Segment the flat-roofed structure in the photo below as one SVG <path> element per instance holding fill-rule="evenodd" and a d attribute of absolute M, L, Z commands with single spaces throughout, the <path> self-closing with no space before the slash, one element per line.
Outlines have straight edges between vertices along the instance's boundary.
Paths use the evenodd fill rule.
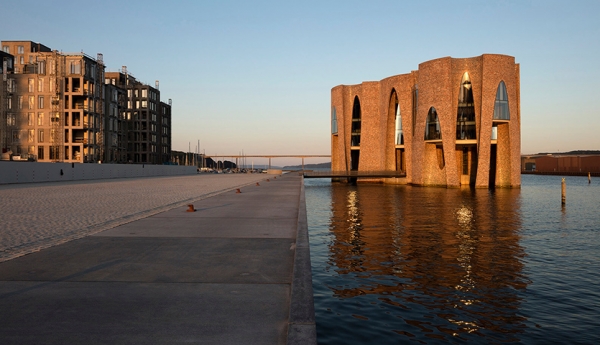
<path fill-rule="evenodd" d="M 406 174 L 406 178 L 371 178 L 369 182 L 406 183 L 415 185 L 456 187 L 468 185 L 476 187 L 520 187 L 520 71 L 514 57 L 494 54 L 485 54 L 474 58 L 456 58 L 446 57 L 421 63 L 418 70 L 377 81 L 366 82 L 356 85 L 338 85 L 331 90 L 331 139 L 332 171 L 401 171 Z"/>

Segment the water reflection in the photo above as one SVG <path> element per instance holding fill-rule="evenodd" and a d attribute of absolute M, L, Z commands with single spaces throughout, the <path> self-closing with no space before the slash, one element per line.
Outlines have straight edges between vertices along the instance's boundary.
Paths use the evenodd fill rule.
<path fill-rule="evenodd" d="M 407 186 L 353 185 L 332 184 L 331 189 L 331 208 L 329 228 L 332 240 L 328 243 L 328 266 L 335 270 L 339 278 L 329 280 L 326 286 L 338 298 L 344 300 L 355 299 L 363 313 L 351 315 L 356 319 L 367 320 L 379 317 L 370 313 L 382 309 L 393 318 L 384 319 L 386 329 L 402 336 L 426 342 L 445 341 L 452 339 L 477 339 L 483 335 L 487 341 L 518 341 L 525 320 L 518 312 L 521 301 L 517 291 L 527 288 L 528 281 L 522 272 L 524 252 L 519 243 L 521 226 L 520 203 L 520 190 L 487 190 L 420 188 Z M 320 340 L 330 335 L 319 334 Z"/>

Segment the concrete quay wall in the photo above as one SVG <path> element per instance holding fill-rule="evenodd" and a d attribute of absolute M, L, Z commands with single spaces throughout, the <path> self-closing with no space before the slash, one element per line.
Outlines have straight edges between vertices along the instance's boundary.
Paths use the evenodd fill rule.
<path fill-rule="evenodd" d="M 196 173 L 196 167 L 190 166 L 156 165 L 122 164 L 91 164 L 61 163 L 24 162 L 0 161 L 0 184 L 70 181 L 136 177 L 171 176 L 191 175 Z"/>

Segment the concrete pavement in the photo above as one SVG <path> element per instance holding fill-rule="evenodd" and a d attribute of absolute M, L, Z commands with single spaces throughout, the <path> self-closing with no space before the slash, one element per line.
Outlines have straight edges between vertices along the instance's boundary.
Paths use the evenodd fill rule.
<path fill-rule="evenodd" d="M 301 177 L 292 175 L 277 176 L 264 176 L 260 183 L 241 187 L 241 194 L 231 190 L 193 202 L 196 212 L 186 212 L 187 207 L 180 206 L 91 235 L 0 263 L 0 344 L 165 344 L 185 343 L 212 344 L 316 344 L 316 337 L 304 195 Z"/>

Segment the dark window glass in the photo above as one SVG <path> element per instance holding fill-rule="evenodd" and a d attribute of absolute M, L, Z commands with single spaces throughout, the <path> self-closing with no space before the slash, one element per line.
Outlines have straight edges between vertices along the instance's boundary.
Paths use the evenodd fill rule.
<path fill-rule="evenodd" d="M 431 107 L 428 113 L 426 125 L 425 130 L 425 140 L 441 140 L 442 138 L 440 125 L 438 116 L 436 111 L 434 107 Z"/>
<path fill-rule="evenodd" d="M 465 140 L 476 139 L 476 134 L 475 111 L 473 99 L 472 85 L 471 84 L 468 72 L 465 72 L 462 79 L 459 92 L 457 117 L 456 140 Z"/>
<path fill-rule="evenodd" d="M 351 138 L 351 146 L 360 146 L 361 124 L 361 113 L 360 102 L 357 95 L 354 100 L 353 110 L 352 115 Z"/>
<path fill-rule="evenodd" d="M 337 121 L 336 108 L 334 107 L 332 107 L 331 124 L 331 130 L 332 134 L 337 134 L 338 132 L 338 126 Z"/>
<path fill-rule="evenodd" d="M 494 111 L 493 120 L 510 120 L 510 114 L 509 110 L 507 93 L 505 84 L 502 80 L 498 87 L 496 97 Z"/>

